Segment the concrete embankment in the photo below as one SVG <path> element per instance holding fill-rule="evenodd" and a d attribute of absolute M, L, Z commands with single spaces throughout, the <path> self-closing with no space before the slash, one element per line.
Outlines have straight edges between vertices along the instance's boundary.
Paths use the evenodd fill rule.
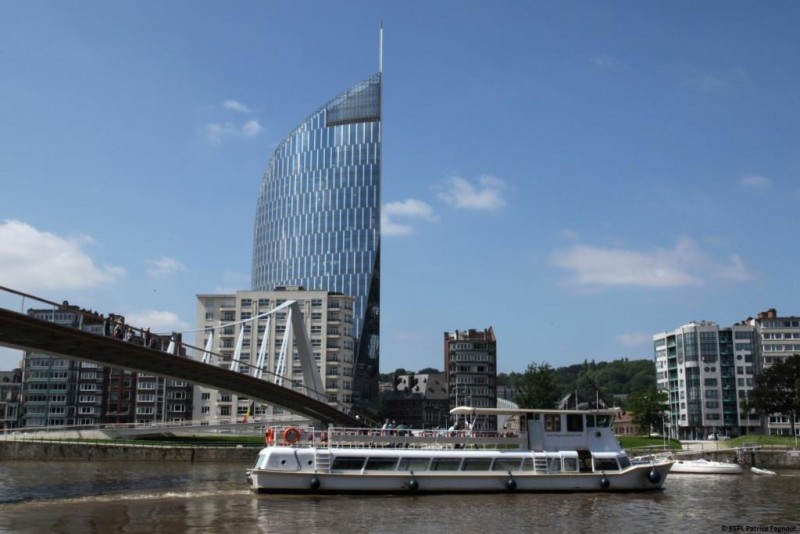
<path fill-rule="evenodd" d="M 157 446 L 103 443 L 69 443 L 54 441 L 21 441 L 0 441 L 0 460 L 86 460 L 111 461 L 115 460 L 134 461 L 142 460 L 149 461 L 192 462 L 228 462 L 253 463 L 260 449 L 251 447 L 214 447 L 192 446 Z"/>

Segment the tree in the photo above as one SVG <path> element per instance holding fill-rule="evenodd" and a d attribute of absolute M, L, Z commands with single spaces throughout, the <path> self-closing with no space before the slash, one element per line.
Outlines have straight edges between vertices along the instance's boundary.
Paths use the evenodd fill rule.
<path fill-rule="evenodd" d="M 790 420 L 792 437 L 796 435 L 795 426 L 795 419 L 800 410 L 800 354 L 796 354 L 774 364 L 755 377 L 755 385 L 746 408 L 755 410 L 758 414 L 766 416 L 777 414 L 788 416 Z"/>
<path fill-rule="evenodd" d="M 560 396 L 554 380 L 554 371 L 548 363 L 539 364 L 533 363 L 529 364 L 518 385 L 515 396 L 515 400 L 520 407 L 532 409 L 538 408 L 543 409 L 554 409 L 560 398 Z"/>
<path fill-rule="evenodd" d="M 634 393 L 629 396 L 626 403 L 629 411 L 632 412 L 632 423 L 638 426 L 640 434 L 647 435 L 656 431 L 660 433 L 663 427 L 664 415 L 668 408 L 667 402 L 669 396 L 664 392 L 659 392 L 654 388 L 645 390 Z"/>

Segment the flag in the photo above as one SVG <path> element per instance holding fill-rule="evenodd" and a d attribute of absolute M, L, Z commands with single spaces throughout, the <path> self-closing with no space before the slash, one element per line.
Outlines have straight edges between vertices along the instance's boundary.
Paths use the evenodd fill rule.
<path fill-rule="evenodd" d="M 244 416 L 242 423 L 247 423 L 249 416 L 254 413 L 254 401 L 252 401 L 248 407 L 248 408 L 245 415 Z"/>

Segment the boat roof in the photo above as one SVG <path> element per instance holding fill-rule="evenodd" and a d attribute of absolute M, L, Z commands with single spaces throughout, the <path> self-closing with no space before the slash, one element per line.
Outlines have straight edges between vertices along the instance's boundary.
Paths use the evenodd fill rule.
<path fill-rule="evenodd" d="M 451 409 L 450 414 L 455 415 L 517 415 L 537 413 L 542 414 L 575 414 L 598 415 L 615 415 L 621 410 L 618 408 L 614 408 L 575 410 L 542 409 L 536 408 L 529 409 L 521 408 L 481 408 L 465 406 L 459 406 Z"/>

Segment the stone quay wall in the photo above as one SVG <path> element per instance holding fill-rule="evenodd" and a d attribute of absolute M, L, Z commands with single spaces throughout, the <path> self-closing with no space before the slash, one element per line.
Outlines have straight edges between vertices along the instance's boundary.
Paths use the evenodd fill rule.
<path fill-rule="evenodd" d="M 0 441 L 0 461 L 11 460 L 35 460 L 39 461 L 60 460 L 112 461 L 117 460 L 132 461 L 136 460 L 180 462 L 225 462 L 254 463 L 260 448 L 251 447 L 162 446 L 107 444 L 95 443 L 89 444 L 77 443 L 30 441 Z"/>

